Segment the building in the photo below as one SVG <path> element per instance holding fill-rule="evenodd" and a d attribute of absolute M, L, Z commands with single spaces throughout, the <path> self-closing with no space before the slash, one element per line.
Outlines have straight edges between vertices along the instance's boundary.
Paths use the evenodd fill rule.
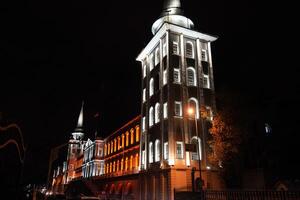
<path fill-rule="evenodd" d="M 80 193 L 92 196 L 115 199 L 174 199 L 174 191 L 185 190 L 185 191 L 200 190 L 201 188 L 214 189 L 222 187 L 221 181 L 217 175 L 217 167 L 211 166 L 207 159 L 207 153 L 209 149 L 207 142 L 209 126 L 215 111 L 215 101 L 211 43 L 217 39 L 216 37 L 195 31 L 193 22 L 183 15 L 180 0 L 165 0 L 162 14 L 154 23 L 152 27 L 153 38 L 140 53 L 136 60 L 141 62 L 142 75 L 141 80 L 142 89 L 141 94 L 141 115 L 132 120 L 105 139 L 83 140 L 82 117 L 82 109 L 73 137 L 69 142 L 67 178 L 67 188 L 65 192 L 67 196 L 78 197 Z"/>

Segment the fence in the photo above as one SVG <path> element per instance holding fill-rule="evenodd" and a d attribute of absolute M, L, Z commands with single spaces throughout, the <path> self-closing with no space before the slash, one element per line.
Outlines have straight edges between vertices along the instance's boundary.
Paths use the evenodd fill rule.
<path fill-rule="evenodd" d="M 183 200 L 187 199 L 192 200 L 242 200 L 300 200 L 300 191 L 244 191 L 240 190 L 228 191 L 221 191 L 205 190 L 202 192 L 191 192 L 175 191 L 174 189 L 174 199 L 177 200 Z"/>

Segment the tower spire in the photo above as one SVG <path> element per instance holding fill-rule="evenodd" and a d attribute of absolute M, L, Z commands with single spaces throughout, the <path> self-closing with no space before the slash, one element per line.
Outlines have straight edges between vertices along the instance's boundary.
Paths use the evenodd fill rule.
<path fill-rule="evenodd" d="M 73 139 L 77 140 L 78 139 L 83 139 L 84 134 L 83 131 L 83 113 L 84 101 L 82 101 L 82 104 L 80 112 L 77 123 L 77 125 L 74 132 L 72 133 Z"/>
<path fill-rule="evenodd" d="M 164 16 L 172 14 L 183 15 L 183 11 L 181 7 L 181 1 L 179 0 L 165 0 L 164 2 L 162 15 L 160 16 Z"/>

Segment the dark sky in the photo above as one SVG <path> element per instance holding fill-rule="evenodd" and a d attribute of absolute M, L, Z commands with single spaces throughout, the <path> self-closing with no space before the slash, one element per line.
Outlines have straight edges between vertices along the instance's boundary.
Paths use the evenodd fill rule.
<path fill-rule="evenodd" d="M 25 164 L 24 180 L 28 182 L 42 182 L 46 180 L 50 148 L 67 141 L 75 127 L 82 100 L 85 101 L 85 119 L 86 135 L 90 137 L 94 134 L 95 127 L 98 127 L 100 136 L 105 136 L 140 113 L 140 65 L 135 59 L 152 37 L 151 26 L 161 13 L 162 1 L 131 0 L 127 1 L 93 1 L 61 0 L 43 1 L 37 0 L 25 1 L 13 0 L 0 2 L 0 10 L 1 37 L 0 42 L 0 109 L 3 113 L 2 125 L 16 121 L 23 131 L 25 142 L 28 148 Z M 299 82 L 297 78 L 296 67 L 289 58 L 293 54 L 288 52 L 290 43 L 286 38 L 288 27 L 278 13 L 280 6 L 274 2 L 263 4 L 257 0 L 238 0 L 228 1 L 222 0 L 198 1 L 186 0 L 183 4 L 186 16 L 193 20 L 196 30 L 220 37 L 212 46 L 216 92 L 225 88 L 239 93 L 245 98 L 251 97 L 255 105 L 264 111 L 274 130 L 282 140 L 285 154 L 295 156 L 292 152 L 300 152 L 295 147 L 298 132 L 297 125 L 300 121 L 295 114 L 299 109 Z M 100 120 L 94 121 L 93 114 L 100 112 Z M 294 166 L 296 161 L 292 159 L 282 162 L 290 162 Z"/>

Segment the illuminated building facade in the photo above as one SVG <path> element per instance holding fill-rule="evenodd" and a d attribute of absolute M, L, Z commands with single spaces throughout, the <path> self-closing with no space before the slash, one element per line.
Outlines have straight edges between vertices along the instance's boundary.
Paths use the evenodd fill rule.
<path fill-rule="evenodd" d="M 193 22 L 183 15 L 180 0 L 166 0 L 160 18 L 154 22 L 152 29 L 153 37 L 136 59 L 141 62 L 142 69 L 141 78 L 141 115 L 132 120 L 115 132 L 103 139 L 99 139 L 83 141 L 82 118 L 82 109 L 73 137 L 69 142 L 69 149 L 67 162 L 66 177 L 68 188 L 78 192 L 82 190 L 78 185 L 87 187 L 93 196 L 115 199 L 125 198 L 134 199 L 153 199 L 174 200 L 174 189 L 190 191 L 200 189 L 199 184 L 203 181 L 202 188 L 213 189 L 222 187 L 215 168 L 208 163 L 207 156 L 209 149 L 207 143 L 208 131 L 215 109 L 215 102 L 212 59 L 211 50 L 211 42 L 216 41 L 216 37 L 198 32 L 193 29 Z"/>

